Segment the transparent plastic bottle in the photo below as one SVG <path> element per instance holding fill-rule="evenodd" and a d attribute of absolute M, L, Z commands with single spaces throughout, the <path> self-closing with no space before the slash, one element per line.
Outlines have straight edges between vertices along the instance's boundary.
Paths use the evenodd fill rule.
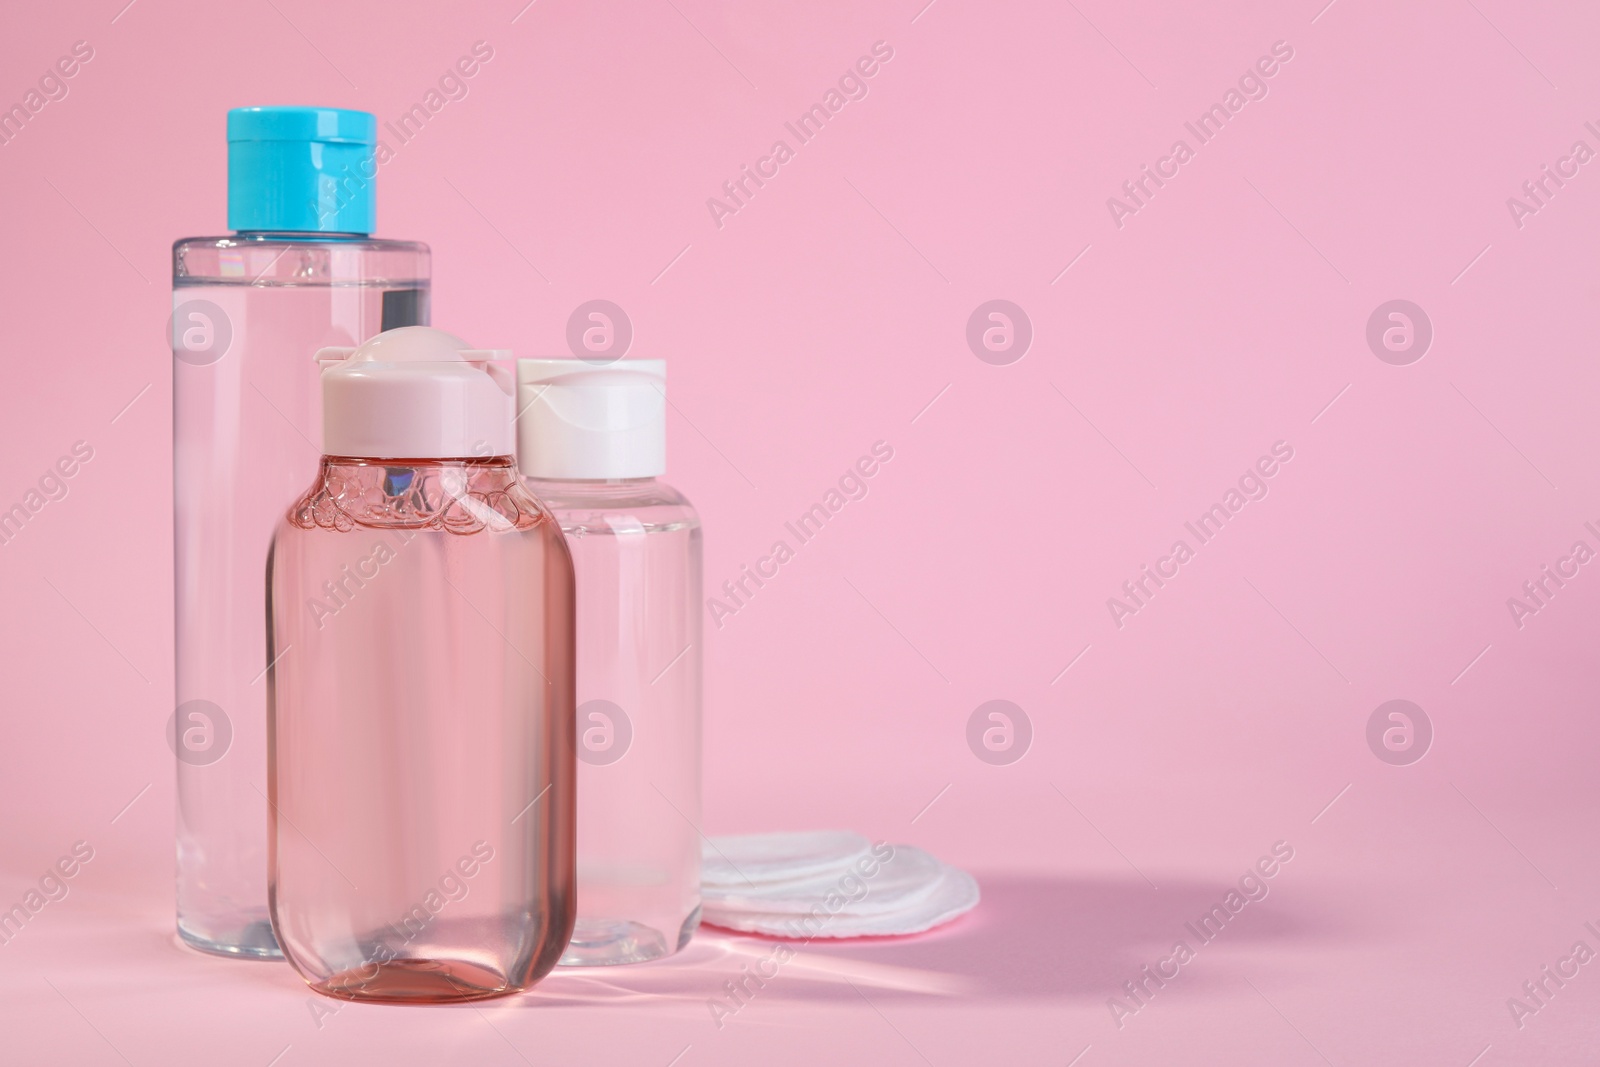
<path fill-rule="evenodd" d="M 287 958 L 315 991 L 344 999 L 420 1003 L 479 999 L 521 991 L 553 968 L 571 933 L 574 914 L 574 592 L 571 559 L 556 521 L 521 484 L 511 456 L 511 380 L 492 381 L 477 353 L 443 332 L 421 328 L 382 334 L 324 373 L 326 436 L 333 452 L 278 527 L 269 569 L 273 667 L 269 670 L 270 896 L 273 925 Z"/>
<path fill-rule="evenodd" d="M 574 360 L 519 360 L 519 461 L 529 487 L 556 516 L 571 548 L 578 585 L 578 920 L 562 966 L 636 963 L 671 955 L 686 946 L 700 918 L 702 528 L 695 510 L 679 492 L 655 478 L 664 471 L 665 364 L 644 359 L 600 367 Z"/>
<path fill-rule="evenodd" d="M 321 449 L 317 369 L 310 355 L 323 346 L 358 344 L 386 328 L 427 323 L 431 255 L 425 244 L 371 239 L 374 189 L 364 164 L 371 160 L 376 121 L 364 113 L 311 108 L 251 108 L 229 112 L 229 223 L 233 236 L 182 239 L 173 246 L 173 285 L 176 704 L 168 738 L 177 756 L 177 927 L 189 945 L 226 956 L 278 957 L 267 914 L 265 621 L 264 568 L 274 525 L 313 476 Z"/>

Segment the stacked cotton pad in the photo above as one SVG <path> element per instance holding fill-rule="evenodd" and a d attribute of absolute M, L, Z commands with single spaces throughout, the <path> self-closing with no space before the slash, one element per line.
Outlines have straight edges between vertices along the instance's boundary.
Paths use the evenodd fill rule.
<path fill-rule="evenodd" d="M 907 845 L 873 844 L 857 833 L 839 831 L 721 836 L 704 842 L 702 876 L 703 922 L 742 932 L 811 939 L 901 935 L 929 930 L 972 909 L 980 899 L 977 883 L 968 873 L 943 863 L 924 851 Z"/>

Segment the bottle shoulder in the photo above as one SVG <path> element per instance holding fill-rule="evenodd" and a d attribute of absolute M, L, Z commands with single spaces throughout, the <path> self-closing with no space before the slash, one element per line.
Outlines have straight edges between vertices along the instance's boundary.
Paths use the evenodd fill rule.
<path fill-rule="evenodd" d="M 522 484 L 509 460 L 377 460 L 325 457 L 313 483 L 289 508 L 283 520 L 286 529 L 343 533 L 366 529 L 433 531 L 462 535 L 525 532 L 553 533 L 557 522 L 548 509 Z"/>
<path fill-rule="evenodd" d="M 175 288 L 198 286 L 345 286 L 427 288 L 431 272 L 431 251 L 425 243 L 372 238 L 359 235 L 246 233 L 233 235 L 181 238 L 172 245 L 172 280 Z"/>
<path fill-rule="evenodd" d="M 683 493 L 673 486 L 654 478 L 646 478 L 606 481 L 570 479 L 544 479 L 523 476 L 522 481 L 529 490 L 552 507 L 589 507 L 598 509 L 660 506 L 680 507 L 693 512 L 693 505 Z"/>
<path fill-rule="evenodd" d="M 554 515 L 568 534 L 594 530 L 641 529 L 647 532 L 698 531 L 701 524 L 697 511 L 685 495 L 671 485 L 652 479 L 612 482 L 598 482 L 534 479 L 524 479 L 526 486 Z"/>
<path fill-rule="evenodd" d="M 270 247 L 276 249 L 329 245 L 350 248 L 431 254 L 430 246 L 426 242 L 397 240 L 358 234 L 243 232 L 223 235 L 182 237 L 173 242 L 173 249 L 224 249 L 254 247 Z"/>

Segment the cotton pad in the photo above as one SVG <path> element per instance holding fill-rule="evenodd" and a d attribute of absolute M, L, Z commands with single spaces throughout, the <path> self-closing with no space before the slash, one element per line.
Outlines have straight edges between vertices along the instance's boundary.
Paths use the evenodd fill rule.
<path fill-rule="evenodd" d="M 817 831 L 812 832 L 735 835 L 709 839 L 702 848 L 702 883 L 706 886 L 746 886 L 768 882 L 802 879 L 815 874 L 839 873 L 855 859 L 870 852 L 872 844 L 861 834 L 842 831 Z"/>
<path fill-rule="evenodd" d="M 845 911 L 829 916 L 808 917 L 803 915 L 753 912 L 728 912 L 707 908 L 702 915 L 705 923 L 741 932 L 805 938 L 843 938 L 908 935 L 932 929 L 969 911 L 978 903 L 980 895 L 976 881 L 967 872 L 942 864 L 939 881 L 922 901 L 901 910 L 879 914 L 857 915 Z"/>
<path fill-rule="evenodd" d="M 907 846 L 895 846 L 892 858 L 884 862 L 870 852 L 832 870 L 792 881 L 702 889 L 703 907 L 720 912 L 764 912 L 801 915 L 821 903 L 826 906 L 829 897 L 846 899 L 849 913 L 861 915 L 890 913 L 918 903 L 934 891 L 942 874 L 943 863 L 926 852 Z"/>
<path fill-rule="evenodd" d="M 704 846 L 703 921 L 707 924 L 744 932 L 809 939 L 904 935 L 931 929 L 970 910 L 980 900 L 976 881 L 969 875 L 910 845 L 873 844 L 859 834 L 837 831 L 749 835 L 709 839 Z"/>

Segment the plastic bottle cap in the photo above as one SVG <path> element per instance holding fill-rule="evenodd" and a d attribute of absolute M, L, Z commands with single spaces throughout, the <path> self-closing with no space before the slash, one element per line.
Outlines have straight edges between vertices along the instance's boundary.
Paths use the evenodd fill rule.
<path fill-rule="evenodd" d="M 229 110 L 227 124 L 229 170 L 228 189 L 228 226 L 236 232 L 252 231 L 371 234 L 375 224 L 376 118 L 370 113 L 343 109 L 300 107 L 252 107 Z"/>
<path fill-rule="evenodd" d="M 453 334 L 432 327 L 410 326 L 380 333 L 356 348 L 322 348 L 316 355 L 322 369 L 324 450 L 327 455 L 387 459 L 481 458 L 510 455 L 513 449 L 512 418 L 512 381 L 509 369 L 489 362 L 512 358 L 506 350 L 475 350 Z"/>
<path fill-rule="evenodd" d="M 601 480 L 659 476 L 665 472 L 666 363 L 662 360 L 627 360 L 602 366 L 575 359 L 524 359 L 517 362 L 518 398 L 517 438 L 520 470 L 526 477 Z"/>

